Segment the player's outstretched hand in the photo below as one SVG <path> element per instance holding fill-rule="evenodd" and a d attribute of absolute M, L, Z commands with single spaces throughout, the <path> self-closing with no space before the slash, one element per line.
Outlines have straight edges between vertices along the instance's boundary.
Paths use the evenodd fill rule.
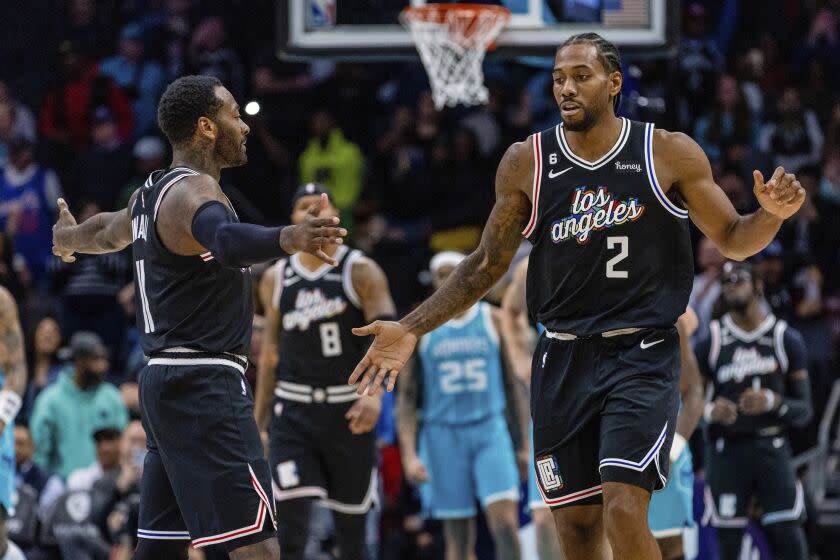
<path fill-rule="evenodd" d="M 381 410 L 381 398 L 377 396 L 363 396 L 355 402 L 353 406 L 346 412 L 345 417 L 349 422 L 348 426 L 351 432 L 356 435 L 369 432 L 374 429 L 378 420 Z"/>
<path fill-rule="evenodd" d="M 65 236 L 67 228 L 78 225 L 76 221 L 69 209 L 67 204 L 63 198 L 58 198 L 57 203 L 59 213 L 57 221 L 53 227 L 53 245 L 52 250 L 53 254 L 61 258 L 63 262 L 70 263 L 76 260 L 74 255 L 75 249 L 68 244 L 69 239 Z"/>
<path fill-rule="evenodd" d="M 336 261 L 324 252 L 324 248 L 330 245 L 339 245 L 343 243 L 343 239 L 347 234 L 347 230 L 338 226 L 339 218 L 334 216 L 320 217 L 321 210 L 326 207 L 329 202 L 327 194 L 322 194 L 318 201 L 309 208 L 305 217 L 301 223 L 284 228 L 281 237 L 281 246 L 287 253 L 306 252 L 333 266 L 337 265 Z"/>
<path fill-rule="evenodd" d="M 778 166 L 770 180 L 765 183 L 762 173 L 756 169 L 753 173 L 754 179 L 754 193 L 762 208 L 766 211 L 782 219 L 787 219 L 798 211 L 807 195 L 794 174 L 786 173 L 783 167 Z"/>
<path fill-rule="evenodd" d="M 377 321 L 364 327 L 352 329 L 353 335 L 364 336 L 374 335 L 374 339 L 367 352 L 351 374 L 349 381 L 351 385 L 359 382 L 358 393 L 363 394 L 371 387 L 370 394 L 379 394 L 383 382 L 387 381 L 387 388 L 389 392 L 393 390 L 396 382 L 397 375 L 411 355 L 417 342 L 417 337 L 399 322 L 389 321 Z"/>

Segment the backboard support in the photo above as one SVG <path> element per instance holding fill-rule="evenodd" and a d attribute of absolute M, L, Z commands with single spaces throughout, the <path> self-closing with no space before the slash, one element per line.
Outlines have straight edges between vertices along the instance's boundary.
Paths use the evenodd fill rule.
<path fill-rule="evenodd" d="M 620 47 L 624 55 L 665 55 L 676 43 L 679 2 L 675 0 L 484 0 L 480 3 L 501 4 L 511 10 L 511 20 L 496 42 L 497 48 L 490 56 L 506 58 L 526 56 L 552 56 L 556 47 L 572 34 L 592 31 L 597 32 Z M 409 33 L 399 24 L 398 14 L 404 7 L 424 5 L 428 0 L 278 0 L 277 49 L 279 57 L 292 59 L 377 60 L 383 61 L 417 58 L 416 49 Z"/>

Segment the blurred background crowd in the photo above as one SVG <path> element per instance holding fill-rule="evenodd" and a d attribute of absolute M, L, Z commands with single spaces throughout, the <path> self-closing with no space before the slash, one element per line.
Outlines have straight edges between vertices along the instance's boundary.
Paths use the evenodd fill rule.
<path fill-rule="evenodd" d="M 16 296 L 26 336 L 30 382 L 15 434 L 19 503 L 9 534 L 33 558 L 103 558 L 132 546 L 145 437 L 138 420 L 137 373 L 144 363 L 134 323 L 133 288 L 129 255 L 81 256 L 73 265 L 61 264 L 50 252 L 57 197 L 64 196 L 80 221 L 99 210 L 119 210 L 151 171 L 168 165 L 168 148 L 156 126 L 156 102 L 171 79 L 193 73 L 217 76 L 249 109 L 248 166 L 224 172 L 221 182 L 243 220 L 271 225 L 288 222 L 290 196 L 297 184 L 314 181 L 327 185 L 351 232 L 351 243 L 371 255 L 385 269 L 398 310 L 405 312 L 429 292 L 427 266 L 429 255 L 444 249 L 467 251 L 474 247 L 493 201 L 493 172 L 507 145 L 559 121 L 546 60 L 487 61 L 485 71 L 491 102 L 478 108 L 436 111 L 420 63 L 282 62 L 274 51 L 275 9 L 273 0 L 40 0 L 0 8 L 0 283 Z M 835 356 L 840 324 L 840 0 L 711 0 L 683 3 L 678 54 L 666 60 L 625 59 L 622 114 L 690 134 L 708 153 L 717 181 L 740 212 L 753 210 L 752 169 L 769 174 L 777 164 L 796 174 L 809 195 L 800 212 L 785 224 L 777 239 L 757 257 L 771 308 L 806 337 L 816 412 L 813 426 L 792 438 L 796 449 L 811 446 L 829 387 L 837 377 Z M 401 483 L 391 409 L 386 405 L 380 424 L 384 497 L 374 540 L 383 558 L 435 558 L 435 527 L 419 523 L 411 492 Z M 691 302 L 704 328 L 716 312 L 723 256 L 695 230 L 696 277 Z M 256 316 L 252 358 L 259 353 L 261 318 Z"/>

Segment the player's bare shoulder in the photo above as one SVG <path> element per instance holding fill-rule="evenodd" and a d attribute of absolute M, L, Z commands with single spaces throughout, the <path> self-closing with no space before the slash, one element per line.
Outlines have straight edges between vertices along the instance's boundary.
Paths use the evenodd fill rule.
<path fill-rule="evenodd" d="M 374 260 L 365 255 L 361 255 L 353 260 L 350 271 L 352 284 L 357 292 L 364 297 L 364 295 L 383 288 L 387 288 L 387 280 L 383 270 Z"/>
<path fill-rule="evenodd" d="M 165 196 L 158 200 L 159 208 L 155 221 L 155 225 L 161 240 L 170 251 L 180 255 L 193 255 L 202 253 L 206 250 L 193 238 L 191 233 L 192 221 L 196 211 L 205 203 L 211 201 L 225 202 L 225 197 L 218 182 L 212 176 L 202 173 L 183 177 L 174 186 L 158 196 Z"/>
<path fill-rule="evenodd" d="M 533 136 L 529 137 L 523 141 L 511 144 L 504 153 L 498 167 L 496 177 L 496 193 L 510 193 L 518 191 L 523 193 L 531 199 L 535 168 L 535 161 L 533 145 Z"/>
<path fill-rule="evenodd" d="M 653 143 L 654 163 L 657 179 L 661 187 L 667 192 L 675 185 L 698 174 L 704 174 L 709 168 L 708 159 L 700 146 L 689 136 L 681 132 L 673 132 L 655 128 L 653 135 Z"/>

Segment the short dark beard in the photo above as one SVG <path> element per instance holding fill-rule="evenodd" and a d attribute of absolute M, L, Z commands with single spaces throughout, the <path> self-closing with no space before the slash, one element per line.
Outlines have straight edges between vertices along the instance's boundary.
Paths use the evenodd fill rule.
<path fill-rule="evenodd" d="M 581 107 L 581 111 L 583 112 L 584 116 L 582 120 L 578 122 L 569 122 L 563 119 L 561 114 L 561 119 L 563 122 L 563 127 L 567 130 L 573 132 L 584 132 L 592 128 L 598 120 L 595 115 L 585 109 L 586 108 Z"/>
<path fill-rule="evenodd" d="M 214 147 L 214 159 L 222 164 L 221 167 L 237 167 L 247 164 L 247 154 L 243 153 L 241 144 L 234 140 L 235 136 L 231 130 L 220 122 L 214 120 L 218 126 L 219 132 Z"/>

